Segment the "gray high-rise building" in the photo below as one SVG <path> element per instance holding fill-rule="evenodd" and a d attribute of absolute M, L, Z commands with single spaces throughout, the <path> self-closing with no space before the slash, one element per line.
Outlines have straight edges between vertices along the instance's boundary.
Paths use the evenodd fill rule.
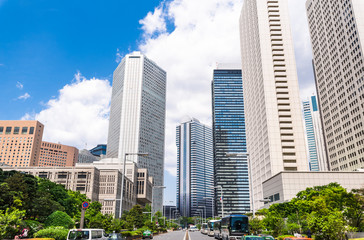
<path fill-rule="evenodd" d="M 127 161 L 133 161 L 137 162 L 139 168 L 144 168 L 148 169 L 149 175 L 153 177 L 155 186 L 163 186 L 164 178 L 164 149 L 165 127 L 166 89 L 166 72 L 153 62 L 139 52 L 134 52 L 125 56 L 114 72 L 113 81 L 109 128 L 107 147 L 107 158 L 119 158 L 122 163 L 125 157 Z M 163 188 L 154 188 L 153 197 L 153 211 L 162 211 L 163 201 Z M 148 156 L 142 156 L 134 155 L 137 153 L 148 153 Z"/>
<path fill-rule="evenodd" d="M 202 124 L 196 119 L 192 118 L 184 121 L 176 128 L 177 162 L 177 208 L 181 216 L 188 217 L 200 215 L 208 217 L 212 217 L 214 213 L 212 208 L 214 199 L 213 190 L 213 161 L 212 138 L 212 128 Z"/>
<path fill-rule="evenodd" d="M 242 62 L 245 112 L 247 147 L 251 164 L 252 194 L 254 209 L 258 209 L 263 206 L 262 200 L 263 196 L 262 182 L 282 171 L 304 171 L 308 170 L 303 122 L 299 94 L 299 90 L 293 43 L 289 20 L 288 4 L 287 0 L 258 1 L 254 0 L 245 0 L 242 8 L 240 20 L 240 34 Z"/>
<path fill-rule="evenodd" d="M 216 201 L 217 216 L 221 216 L 227 213 L 240 214 L 250 211 L 249 179 L 248 170 L 248 157 L 246 143 L 244 105 L 242 72 L 240 64 L 219 64 L 213 73 L 212 90 L 213 129 L 214 172 L 215 199 L 220 201 Z M 221 190 L 223 194 L 223 199 L 221 200 Z"/>
<path fill-rule="evenodd" d="M 317 93 L 319 102 L 326 147 L 328 153 L 329 169 L 333 171 L 352 171 L 360 168 L 364 168 L 364 128 L 363 124 L 364 112 L 364 54 L 363 50 L 364 44 L 364 1 L 360 0 L 338 0 L 334 1 L 308 0 L 306 3 L 308 21 L 311 38 Z"/>

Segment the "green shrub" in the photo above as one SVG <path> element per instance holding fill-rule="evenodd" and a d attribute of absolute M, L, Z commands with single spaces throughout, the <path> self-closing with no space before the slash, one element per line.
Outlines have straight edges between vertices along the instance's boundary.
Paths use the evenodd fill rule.
<path fill-rule="evenodd" d="M 34 237 L 39 238 L 53 238 L 56 240 L 65 240 L 67 239 L 68 229 L 66 229 L 62 227 L 48 227 L 50 228 L 43 229 L 34 234 Z"/>
<path fill-rule="evenodd" d="M 32 238 L 34 234 L 35 233 L 42 229 L 43 229 L 43 225 L 37 221 L 33 220 L 24 220 L 22 224 L 23 226 L 24 227 L 29 229 L 28 236 L 28 238 Z"/>
<path fill-rule="evenodd" d="M 131 231 L 124 231 L 120 233 L 123 235 L 121 236 L 126 237 L 131 237 L 132 235 Z"/>
<path fill-rule="evenodd" d="M 66 213 L 61 211 L 56 211 L 47 217 L 47 218 L 45 222 L 46 227 L 57 226 L 59 226 L 69 229 L 73 228 L 75 223 L 74 222 L 70 216 Z"/>
<path fill-rule="evenodd" d="M 282 240 L 287 237 L 295 237 L 292 235 L 280 235 L 282 236 L 278 236 L 277 239 L 278 240 Z"/>

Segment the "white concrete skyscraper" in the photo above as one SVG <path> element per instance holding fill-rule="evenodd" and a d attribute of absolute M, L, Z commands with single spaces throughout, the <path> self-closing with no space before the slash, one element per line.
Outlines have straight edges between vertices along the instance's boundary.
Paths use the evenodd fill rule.
<path fill-rule="evenodd" d="M 251 192 L 255 210 L 263 206 L 262 182 L 272 176 L 282 171 L 304 171 L 308 170 L 302 114 L 300 105 L 299 90 L 294 52 L 289 20 L 287 0 L 245 0 L 243 6 L 240 19 L 240 34 L 242 61 L 245 113 L 247 144 L 251 169 L 252 188 Z"/>
<path fill-rule="evenodd" d="M 364 168 L 364 128 L 363 124 L 364 114 L 364 54 L 363 50 L 364 44 L 364 0 L 338 0 L 334 1 L 308 0 L 306 3 L 307 14 L 312 46 L 315 75 L 318 98 L 321 113 L 326 146 L 328 153 L 329 165 L 329 169 L 333 171 L 352 171 L 360 168 Z"/>
<path fill-rule="evenodd" d="M 134 160 L 140 168 L 147 168 L 149 173 L 154 179 L 154 186 L 163 186 L 164 178 L 164 150 L 165 128 L 166 85 L 166 72 L 138 51 L 125 56 L 114 72 L 113 80 L 108 139 L 107 146 L 107 158 L 119 158 L 122 162 L 126 154 L 148 153 L 148 156 L 144 156 L 130 155 L 126 156 L 128 161 Z M 153 199 L 153 211 L 162 210 L 163 200 L 163 189 L 159 188 L 154 188 Z"/>

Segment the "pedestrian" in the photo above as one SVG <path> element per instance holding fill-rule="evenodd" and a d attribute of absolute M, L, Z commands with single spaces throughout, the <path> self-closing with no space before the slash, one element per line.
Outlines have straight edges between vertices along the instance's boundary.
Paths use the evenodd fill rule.
<path fill-rule="evenodd" d="M 307 232 L 307 237 L 310 238 L 311 238 L 312 234 L 309 228 Z"/>

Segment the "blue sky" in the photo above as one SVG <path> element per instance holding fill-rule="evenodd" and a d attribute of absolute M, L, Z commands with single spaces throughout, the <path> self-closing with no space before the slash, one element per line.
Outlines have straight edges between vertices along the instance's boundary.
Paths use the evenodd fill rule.
<path fill-rule="evenodd" d="M 130 1 L 114 0 L 103 1 L 81 0 L 0 0 L 0 100 L 2 104 L 0 110 L 0 119 L 36 119 L 45 124 L 43 140 L 89 149 L 100 143 L 106 143 L 108 126 L 108 117 L 111 92 L 112 73 L 117 66 L 117 59 L 132 51 L 139 50 L 167 71 L 166 149 L 165 154 L 165 202 L 175 201 L 176 150 L 175 141 L 175 127 L 186 115 L 197 118 L 203 123 L 211 125 L 211 87 L 212 72 L 217 63 L 240 63 L 239 29 L 238 23 L 243 0 L 169 0 L 165 1 L 149 0 Z M 288 0 L 291 20 L 291 27 L 294 43 L 301 98 L 307 98 L 314 90 L 311 60 L 311 49 L 305 12 L 305 0 Z"/>

